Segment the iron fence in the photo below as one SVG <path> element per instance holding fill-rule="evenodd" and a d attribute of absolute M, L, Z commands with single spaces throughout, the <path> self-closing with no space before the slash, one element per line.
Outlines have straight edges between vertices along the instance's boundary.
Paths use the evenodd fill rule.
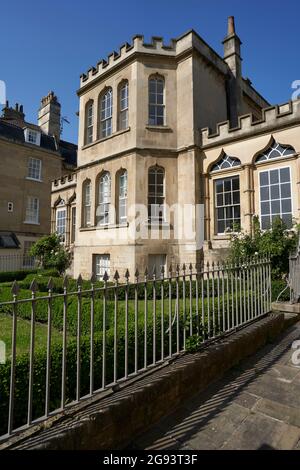
<path fill-rule="evenodd" d="M 26 270 L 31 269 L 37 266 L 37 262 L 34 257 L 24 254 L 8 254 L 6 255 L 0 255 L 0 272 L 18 271 L 22 271 Z"/>
<path fill-rule="evenodd" d="M 92 276 L 89 286 L 79 275 L 75 289 L 69 289 L 70 281 L 65 276 L 60 286 L 50 278 L 46 293 L 39 292 L 36 280 L 31 283 L 31 298 L 23 298 L 17 282 L 12 285 L 12 299 L 0 304 L 0 312 L 5 312 L 11 319 L 11 337 L 6 364 L 0 366 L 0 434 L 3 439 L 76 403 L 178 356 L 182 353 L 198 348 L 257 319 L 271 311 L 271 272 L 269 258 L 260 259 L 254 258 L 235 264 L 207 264 L 203 266 L 181 266 L 149 275 L 147 271 L 141 275 L 137 270 L 132 280 L 127 269 L 123 282 L 117 271 L 111 281 L 106 273 L 101 283 Z M 30 333 L 26 352 L 19 351 L 18 318 L 30 318 Z M 47 331 L 42 345 L 36 330 L 41 321 Z"/>

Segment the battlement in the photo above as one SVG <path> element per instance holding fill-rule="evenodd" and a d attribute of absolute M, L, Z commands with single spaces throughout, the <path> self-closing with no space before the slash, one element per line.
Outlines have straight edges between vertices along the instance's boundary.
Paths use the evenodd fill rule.
<path fill-rule="evenodd" d="M 151 43 L 144 43 L 144 35 L 137 35 L 132 38 L 132 42 L 130 44 L 127 42 L 120 46 L 119 52 L 114 51 L 108 55 L 107 59 L 100 60 L 95 67 L 91 67 L 88 71 L 80 76 L 80 86 L 82 86 L 108 70 L 113 66 L 114 66 L 131 55 L 136 52 L 152 53 L 154 52 L 163 55 L 169 55 L 173 56 L 176 55 L 176 46 L 178 41 L 172 38 L 169 44 L 164 44 L 164 41 L 162 37 L 153 36 L 151 39 Z"/>
<path fill-rule="evenodd" d="M 77 180 L 77 176 L 76 173 L 71 173 L 69 174 L 64 176 L 58 179 L 56 179 L 53 181 L 52 182 L 52 192 L 55 191 L 76 185 Z"/>
<path fill-rule="evenodd" d="M 228 140 L 233 140 L 243 138 L 263 132 L 270 131 L 275 128 L 282 127 L 296 123 L 300 123 L 300 100 L 296 100 L 266 108 L 262 110 L 262 119 L 258 121 L 253 121 L 253 115 L 251 114 L 244 115 L 239 117 L 237 127 L 231 128 L 229 121 L 218 123 L 216 132 L 212 133 L 210 128 L 201 129 L 202 147 L 218 144 Z"/>

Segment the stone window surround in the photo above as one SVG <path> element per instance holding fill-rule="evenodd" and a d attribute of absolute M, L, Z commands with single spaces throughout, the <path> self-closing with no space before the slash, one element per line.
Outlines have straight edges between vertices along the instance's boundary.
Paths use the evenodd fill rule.
<path fill-rule="evenodd" d="M 240 166 L 217 170 L 209 174 L 209 180 L 214 180 L 221 177 L 227 177 L 224 175 L 233 176 L 235 173 L 241 177 L 247 165 L 251 166 L 255 173 L 259 169 L 263 167 L 271 167 L 275 165 L 279 162 L 283 162 L 288 164 L 289 161 L 297 160 L 300 156 L 300 152 L 294 152 L 296 153 L 285 156 L 282 156 L 258 162 L 255 162 L 255 158 L 258 153 L 251 159 L 251 164 L 244 163 Z M 215 226 L 214 217 L 210 216 L 210 220 L 211 240 L 230 240 L 230 234 L 215 234 Z M 209 193 L 210 197 L 214 197 L 213 189 L 210 188 Z M 243 205 L 241 202 L 241 219 L 244 212 L 243 209 Z M 214 202 L 213 198 L 213 207 L 215 207 Z M 255 200 L 257 197 L 255 195 Z M 252 191 L 255 193 L 255 190 Z M 291 208 L 294 210 L 294 207 Z"/>

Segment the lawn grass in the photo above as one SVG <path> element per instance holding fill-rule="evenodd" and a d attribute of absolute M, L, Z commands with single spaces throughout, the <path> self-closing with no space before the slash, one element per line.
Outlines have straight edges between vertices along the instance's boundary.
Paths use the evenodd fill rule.
<path fill-rule="evenodd" d="M 31 328 L 30 321 L 19 318 L 17 318 L 17 355 L 24 353 L 29 353 L 30 343 L 30 330 Z M 11 356 L 11 347 L 12 325 L 12 317 L 7 314 L 0 313 L 0 341 L 4 342 L 6 346 L 6 354 L 8 360 Z M 36 322 L 35 325 L 35 348 L 45 348 L 47 343 L 47 325 Z M 53 328 L 52 331 L 52 343 L 62 342 L 62 333 Z"/>

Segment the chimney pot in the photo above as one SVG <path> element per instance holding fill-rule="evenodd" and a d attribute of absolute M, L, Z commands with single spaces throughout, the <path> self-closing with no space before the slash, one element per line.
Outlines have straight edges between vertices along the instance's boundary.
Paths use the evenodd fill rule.
<path fill-rule="evenodd" d="M 228 36 L 234 35 L 235 33 L 235 25 L 234 16 L 229 16 L 228 19 Z"/>

